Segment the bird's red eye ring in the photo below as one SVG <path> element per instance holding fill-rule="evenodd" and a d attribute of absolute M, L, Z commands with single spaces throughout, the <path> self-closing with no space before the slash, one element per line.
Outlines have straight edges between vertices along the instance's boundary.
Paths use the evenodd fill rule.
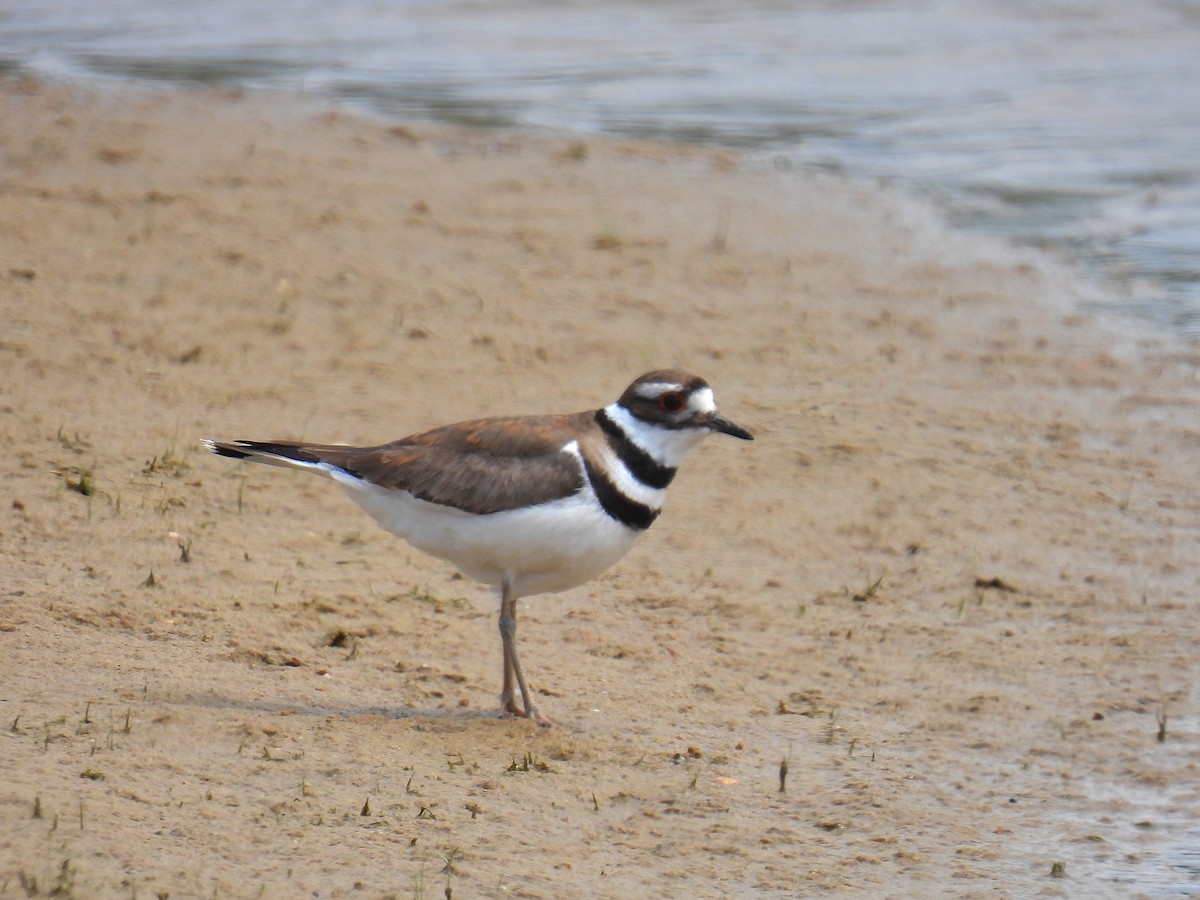
<path fill-rule="evenodd" d="M 669 413 L 676 413 L 682 410 L 686 406 L 686 401 L 682 393 L 676 391 L 673 391 L 662 394 L 657 401 L 660 408 Z"/>

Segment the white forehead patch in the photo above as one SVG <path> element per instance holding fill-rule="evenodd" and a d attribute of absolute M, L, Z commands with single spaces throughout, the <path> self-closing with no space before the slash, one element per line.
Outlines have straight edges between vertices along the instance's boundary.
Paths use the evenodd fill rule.
<path fill-rule="evenodd" d="M 655 400 L 663 394 L 670 392 L 683 392 L 683 386 L 675 383 L 654 382 L 638 385 L 635 389 L 635 393 L 647 399 Z"/>
<path fill-rule="evenodd" d="M 689 399 L 688 404 L 691 409 L 699 413 L 712 413 L 717 409 L 713 392 L 710 387 L 703 387 L 692 394 Z"/>

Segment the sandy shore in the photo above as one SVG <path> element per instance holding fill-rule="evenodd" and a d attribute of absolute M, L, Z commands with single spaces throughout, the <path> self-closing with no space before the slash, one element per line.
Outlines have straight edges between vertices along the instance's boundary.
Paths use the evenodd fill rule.
<path fill-rule="evenodd" d="M 867 188 L 749 170 L 732 157 L 695 150 L 382 125 L 279 101 L 212 94 L 108 95 L 13 81 L 0 83 L 0 561 L 0 896 L 208 897 L 617 896 L 1125 896 L 1200 887 L 1199 501 L 1200 351 L 1165 339 L 1118 336 L 1070 308 L 1065 276 L 933 229 Z M 661 519 L 620 566 L 585 588 L 523 603 L 520 646 L 552 731 L 495 716 L 500 660 L 493 598 L 379 530 L 326 481 L 211 458 L 200 437 L 381 441 L 456 419 L 495 413 L 564 412 L 607 404 L 640 371 L 671 364 L 704 374 L 730 417 L 757 432 L 755 444 L 713 439 L 686 464 Z"/>

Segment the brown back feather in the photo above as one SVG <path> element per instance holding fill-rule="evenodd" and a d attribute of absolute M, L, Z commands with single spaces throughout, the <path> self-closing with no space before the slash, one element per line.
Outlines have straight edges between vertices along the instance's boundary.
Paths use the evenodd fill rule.
<path fill-rule="evenodd" d="M 379 486 L 404 490 L 424 500 L 479 514 L 487 514 L 550 501 L 579 492 L 585 479 L 577 458 L 561 449 L 575 437 L 572 427 L 590 427 L 594 412 L 573 415 L 483 419 L 445 426 L 372 448 L 306 445 L 296 448 Z"/>

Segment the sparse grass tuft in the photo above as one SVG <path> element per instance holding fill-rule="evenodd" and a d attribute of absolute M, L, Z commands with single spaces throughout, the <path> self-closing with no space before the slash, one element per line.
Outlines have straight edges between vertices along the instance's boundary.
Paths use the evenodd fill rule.
<path fill-rule="evenodd" d="M 142 471 L 144 475 L 161 474 L 173 477 L 182 477 L 183 473 L 190 469 L 191 465 L 176 453 L 175 447 L 171 444 L 162 453 L 154 456 L 144 464 Z"/>
<path fill-rule="evenodd" d="M 856 602 L 865 602 L 876 597 L 883 581 L 883 576 L 881 576 L 873 582 L 870 582 L 868 575 L 868 585 L 863 591 L 851 595 L 850 599 Z M 845 593 L 849 594 L 848 588 Z"/>
<path fill-rule="evenodd" d="M 534 753 L 530 752 L 526 752 L 520 760 L 514 757 L 512 762 L 509 767 L 505 770 L 507 774 L 518 773 L 527 773 L 533 771 L 548 773 L 555 771 L 548 764 L 536 757 Z"/>
<path fill-rule="evenodd" d="M 559 158 L 566 161 L 577 162 L 585 161 L 588 157 L 589 153 L 587 144 L 581 140 L 577 140 L 572 142 L 558 154 Z"/>
<path fill-rule="evenodd" d="M 596 236 L 593 240 L 593 248 L 599 250 L 615 250 L 620 249 L 623 245 L 622 239 L 612 229 L 605 229 Z"/>
<path fill-rule="evenodd" d="M 832 744 L 835 740 L 836 733 L 841 727 L 837 725 L 837 720 L 840 712 L 835 708 L 829 711 L 829 723 L 826 738 L 826 743 Z"/>
<path fill-rule="evenodd" d="M 426 586 L 418 586 L 414 585 L 408 592 L 391 594 L 384 598 L 384 602 L 414 601 L 431 606 L 435 611 L 440 612 L 446 608 L 461 609 L 469 605 L 466 597 L 457 597 L 446 599 L 440 597 L 435 594 Z"/>
<path fill-rule="evenodd" d="M 60 425 L 57 432 L 56 437 L 58 441 L 63 448 L 81 455 L 93 446 L 87 439 L 81 437 L 78 431 L 70 435 L 65 432 L 63 426 Z"/>
<path fill-rule="evenodd" d="M 94 479 L 93 470 L 76 467 L 70 467 L 64 471 L 64 481 L 67 489 L 89 498 L 97 494 L 97 487 Z"/>
<path fill-rule="evenodd" d="M 1130 476 L 1125 494 L 1117 506 L 1122 513 L 1129 511 L 1136 479 L 1136 473 Z"/>
<path fill-rule="evenodd" d="M 730 213 L 729 206 L 725 203 L 718 212 L 718 217 L 715 232 L 711 242 L 711 249 L 715 252 L 723 252 L 727 249 L 728 243 L 728 233 L 730 221 Z"/>
<path fill-rule="evenodd" d="M 452 900 L 452 895 L 451 878 L 454 873 L 454 863 L 461 854 L 461 848 L 456 847 L 450 849 L 445 853 L 439 853 L 438 857 L 443 860 L 444 866 L 441 872 L 446 875 L 446 881 L 444 891 L 445 900 Z"/>
<path fill-rule="evenodd" d="M 75 883 L 76 871 L 72 865 L 70 859 L 64 859 L 61 865 L 55 874 L 44 879 L 40 879 L 37 874 L 22 869 L 18 873 L 18 880 L 27 897 L 58 897 L 71 898 L 77 896 Z"/>

